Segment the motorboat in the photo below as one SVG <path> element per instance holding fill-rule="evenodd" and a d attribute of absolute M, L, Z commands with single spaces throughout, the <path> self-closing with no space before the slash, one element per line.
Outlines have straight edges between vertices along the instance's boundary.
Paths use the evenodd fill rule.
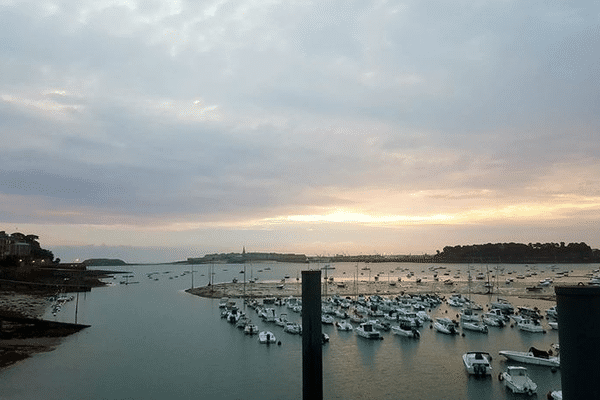
<path fill-rule="evenodd" d="M 517 323 L 517 326 L 520 330 L 535 333 L 545 333 L 545 331 L 539 321 L 534 319 L 529 318 L 525 318 L 523 319 Z"/>
<path fill-rule="evenodd" d="M 435 321 L 433 326 L 437 331 L 442 333 L 454 335 L 459 333 L 456 326 L 456 323 L 450 319 L 446 317 L 441 317 L 443 318 L 436 318 L 436 321 Z"/>
<path fill-rule="evenodd" d="M 219 304 L 219 308 L 226 308 L 228 303 L 229 299 L 228 297 L 224 297 L 220 299 Z"/>
<path fill-rule="evenodd" d="M 276 312 L 274 308 L 265 308 L 263 312 L 258 315 L 267 322 L 275 322 L 276 316 L 277 318 Z"/>
<path fill-rule="evenodd" d="M 244 329 L 245 334 L 247 334 L 251 335 L 256 334 L 259 332 L 258 329 L 257 325 L 256 325 L 252 323 L 247 323 Z"/>
<path fill-rule="evenodd" d="M 274 334 L 272 332 L 268 331 L 263 331 L 259 332 L 259 343 L 263 344 L 267 344 L 276 343 L 276 338 Z"/>
<path fill-rule="evenodd" d="M 358 335 L 368 339 L 379 340 L 383 339 L 380 332 L 374 329 L 373 324 L 369 322 L 365 322 L 358 325 L 360 326 L 356 328 L 356 332 Z"/>
<path fill-rule="evenodd" d="M 467 352 L 462 356 L 465 367 L 468 373 L 472 375 L 476 375 L 480 376 L 491 375 L 491 355 L 486 352 Z"/>
<path fill-rule="evenodd" d="M 547 316 L 556 319 L 558 319 L 558 315 L 556 306 L 554 306 L 546 310 Z"/>
<path fill-rule="evenodd" d="M 560 356 L 554 356 L 551 350 L 549 351 L 539 350 L 531 346 L 528 352 L 524 352 L 505 350 L 499 351 L 499 354 L 505 357 L 510 360 L 529 364 L 553 367 L 560 367 Z"/>
<path fill-rule="evenodd" d="M 488 312 L 483 314 L 482 321 L 489 326 L 504 327 L 508 319 L 502 312 L 501 310 L 497 309 L 492 309 Z"/>
<path fill-rule="evenodd" d="M 500 327 L 504 327 L 505 323 L 502 319 L 498 319 L 494 317 L 490 316 L 487 313 L 482 316 L 482 322 L 487 325 L 489 326 Z"/>
<path fill-rule="evenodd" d="M 376 330 L 385 331 L 389 331 L 391 327 L 391 324 L 387 321 L 381 321 L 377 319 L 369 321 L 373 326 Z"/>
<path fill-rule="evenodd" d="M 298 323 L 290 322 L 288 321 L 285 326 L 284 329 L 285 332 L 292 334 L 300 334 L 302 330 L 302 328 L 300 324 Z"/>
<path fill-rule="evenodd" d="M 276 325 L 283 327 L 285 327 L 286 323 L 288 322 L 287 313 L 281 313 L 279 317 L 276 317 L 274 321 Z"/>
<path fill-rule="evenodd" d="M 300 302 L 298 298 L 291 296 L 286 299 L 286 305 L 288 309 L 293 309 L 300 304 Z"/>
<path fill-rule="evenodd" d="M 510 389 L 514 393 L 518 393 L 532 395 L 536 394 L 537 388 L 537 384 L 532 381 L 529 377 L 527 371 L 526 367 L 512 366 L 508 366 L 506 371 L 501 373 L 499 376 L 499 380 L 504 382 L 505 386 Z"/>
<path fill-rule="evenodd" d="M 343 321 L 336 322 L 336 327 L 337 325 L 338 330 L 343 331 L 351 331 L 353 330 L 353 326 L 347 321 L 341 320 Z"/>
<path fill-rule="evenodd" d="M 514 307 L 506 300 L 498 297 L 496 302 L 491 302 L 490 304 L 491 308 L 499 309 L 505 314 L 510 314 L 514 312 Z"/>
<path fill-rule="evenodd" d="M 237 327 L 235 328 L 244 329 L 245 327 L 250 321 L 246 315 L 242 315 L 237 321 L 235 325 Z"/>
<path fill-rule="evenodd" d="M 321 320 L 322 323 L 325 324 L 334 324 L 335 320 L 333 316 L 329 315 L 322 315 Z"/>
<path fill-rule="evenodd" d="M 480 316 L 479 314 L 474 312 L 472 308 L 468 307 L 463 309 L 462 308 L 460 315 L 460 320 L 464 322 L 465 321 L 478 321 L 480 320 Z"/>
<path fill-rule="evenodd" d="M 414 327 L 409 323 L 401 321 L 400 325 L 396 326 L 392 326 L 391 329 L 392 333 L 396 335 L 414 338 L 418 339 L 419 337 L 420 339 L 420 332 Z"/>
<path fill-rule="evenodd" d="M 462 328 L 467 330 L 474 331 L 482 333 L 488 333 L 488 329 L 486 325 L 482 323 L 474 321 L 462 321 L 461 324 Z"/>
<path fill-rule="evenodd" d="M 562 390 L 555 390 L 557 391 L 553 391 L 549 392 L 547 398 L 553 400 L 562 400 L 563 398 L 562 394 Z"/>

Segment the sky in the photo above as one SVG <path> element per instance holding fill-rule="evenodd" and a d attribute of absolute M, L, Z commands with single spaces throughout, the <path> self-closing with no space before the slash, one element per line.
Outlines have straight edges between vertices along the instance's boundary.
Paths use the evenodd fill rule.
<path fill-rule="evenodd" d="M 279 252 L 313 254 L 432 254 L 446 246 L 492 243 L 581 242 L 600 248 L 600 5 L 598 1 L 445 0 L 441 1 L 175 1 L 24 1 L 0 0 L 0 230 L 39 235 L 40 244 L 65 261 L 97 257 L 120 257 L 129 262 L 173 261 L 215 252 Z"/>

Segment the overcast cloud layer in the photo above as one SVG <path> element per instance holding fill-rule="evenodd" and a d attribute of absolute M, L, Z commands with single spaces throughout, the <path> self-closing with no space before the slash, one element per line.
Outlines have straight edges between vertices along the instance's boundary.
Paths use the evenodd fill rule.
<path fill-rule="evenodd" d="M 291 251 L 308 253 L 432 253 L 446 245 L 495 242 L 584 242 L 598 248 L 597 228 L 600 217 L 600 4 L 596 1 L 390 1 L 368 2 L 330 1 L 0 1 L 0 230 L 38 234 L 43 247 L 81 245 L 179 247 L 193 256 L 209 251 Z"/>

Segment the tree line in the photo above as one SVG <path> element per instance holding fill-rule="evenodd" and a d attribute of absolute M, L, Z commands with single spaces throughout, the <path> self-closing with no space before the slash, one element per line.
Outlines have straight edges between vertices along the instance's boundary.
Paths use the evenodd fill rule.
<path fill-rule="evenodd" d="M 526 263 L 593 263 L 600 262 L 600 250 L 593 249 L 584 242 L 578 243 L 533 243 L 525 244 L 512 242 L 510 243 L 482 244 L 447 246 L 440 253 L 439 249 L 433 259 L 437 262 L 446 262 L 467 263 L 471 262 Z"/>

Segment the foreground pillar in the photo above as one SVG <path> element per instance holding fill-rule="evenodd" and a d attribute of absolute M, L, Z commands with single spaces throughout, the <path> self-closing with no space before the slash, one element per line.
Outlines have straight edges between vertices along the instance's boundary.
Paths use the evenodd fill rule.
<path fill-rule="evenodd" d="M 568 400 L 591 399 L 600 399 L 600 287 L 579 285 L 579 286 L 556 286 L 559 336 L 562 390 L 563 399 Z"/>
<path fill-rule="evenodd" d="M 319 400 L 323 398 L 323 387 L 322 348 L 321 313 L 321 270 L 310 270 L 306 271 L 302 271 L 302 358 L 303 400 Z"/>

